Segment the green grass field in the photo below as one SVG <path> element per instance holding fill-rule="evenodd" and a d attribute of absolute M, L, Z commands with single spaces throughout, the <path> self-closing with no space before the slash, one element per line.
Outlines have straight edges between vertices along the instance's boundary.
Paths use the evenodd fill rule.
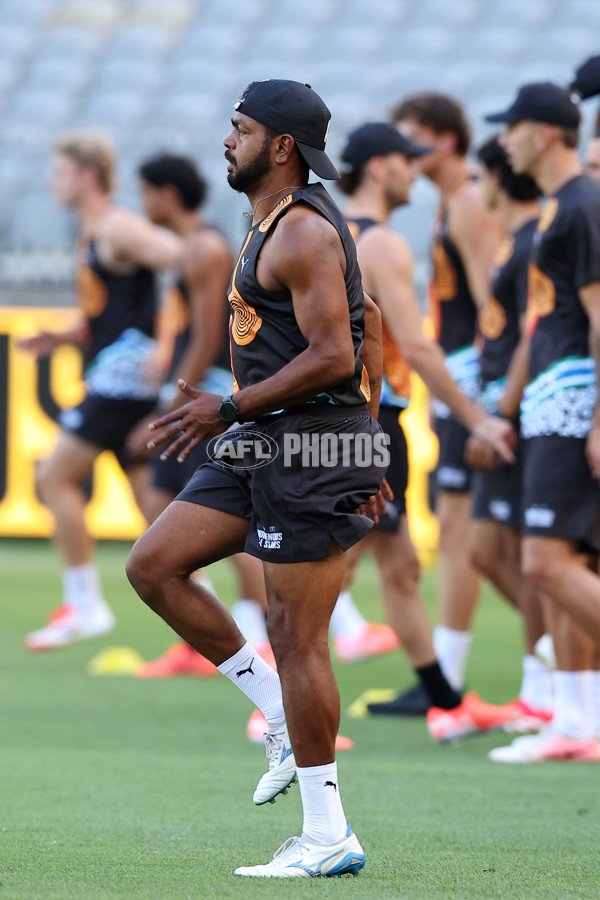
<path fill-rule="evenodd" d="M 251 794 L 266 762 L 261 748 L 246 743 L 245 726 L 251 707 L 226 679 L 149 682 L 123 677 L 90 677 L 85 664 L 105 645 L 131 645 L 147 659 L 159 654 L 171 639 L 170 631 L 138 601 L 123 576 L 127 546 L 108 543 L 98 553 L 106 593 L 119 618 L 118 630 L 109 638 L 50 655 L 30 655 L 22 648 L 23 633 L 38 626 L 60 597 L 58 561 L 46 542 L 0 541 L 0 581 L 4 622 L 0 635 L 0 898 L 80 898 L 189 898 L 328 897 L 373 900 L 380 898 L 598 898 L 600 894 L 600 809 L 599 768 L 587 765 L 498 766 L 487 761 L 486 751 L 509 738 L 501 734 L 474 738 L 453 746 L 436 746 L 427 738 L 423 722 L 343 719 L 341 731 L 355 740 L 355 750 L 338 755 L 345 810 L 367 853 L 367 865 L 358 878 L 266 882 L 233 878 L 235 866 L 267 861 L 283 840 L 301 830 L 301 813 L 297 786 L 272 806 L 254 808 Z M 516 617 L 490 592 L 483 594 L 467 681 L 489 700 L 500 701 L 513 697 L 519 685 L 520 639 Z M 344 711 L 366 687 L 404 687 L 411 675 L 401 653 L 337 670 Z M 360 568 L 354 592 L 364 613 L 381 620 L 371 563 L 366 560 Z M 229 566 L 214 566 L 212 577 L 225 601 L 233 599 L 234 581 Z M 433 573 L 423 579 L 429 600 L 435 590 Z"/>

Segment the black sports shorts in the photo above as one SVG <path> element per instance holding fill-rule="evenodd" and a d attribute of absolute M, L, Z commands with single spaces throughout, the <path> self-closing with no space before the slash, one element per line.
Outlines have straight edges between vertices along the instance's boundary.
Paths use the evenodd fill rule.
<path fill-rule="evenodd" d="M 97 395 L 88 395 L 78 406 L 61 412 L 59 418 L 59 424 L 64 430 L 76 435 L 87 442 L 103 449 L 115 452 L 120 463 L 124 468 L 139 461 L 130 456 L 125 447 L 126 437 L 140 421 L 155 409 L 156 400 L 139 400 L 110 398 Z"/>
<path fill-rule="evenodd" d="M 263 560 L 280 564 L 316 560 L 330 556 L 332 538 L 344 551 L 364 537 L 373 525 L 371 520 L 357 512 L 358 507 L 377 491 L 386 472 L 389 457 L 381 428 L 364 407 L 319 406 L 315 404 L 234 427 L 220 437 L 223 441 L 209 445 L 210 460 L 199 468 L 176 499 L 217 509 L 250 520 L 245 551 Z M 227 457 L 218 456 L 224 446 L 229 447 Z"/>
<path fill-rule="evenodd" d="M 524 457 L 523 472 L 523 536 L 533 536 L 557 538 L 579 542 L 583 551 L 600 551 L 600 488 L 589 467 L 585 453 L 586 440 L 555 435 L 528 438 L 522 441 Z"/>
<path fill-rule="evenodd" d="M 435 432 L 439 441 L 439 457 L 435 472 L 436 488 L 437 492 L 469 493 L 470 488 L 472 471 L 467 465 L 464 458 L 466 444 L 469 436 L 468 430 L 453 417 L 441 418 L 435 417 Z"/>

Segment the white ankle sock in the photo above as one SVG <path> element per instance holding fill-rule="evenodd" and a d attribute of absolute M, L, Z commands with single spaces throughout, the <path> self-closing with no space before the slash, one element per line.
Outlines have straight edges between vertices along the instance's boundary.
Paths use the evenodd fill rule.
<path fill-rule="evenodd" d="M 262 712 L 270 726 L 280 724 L 285 721 L 285 717 L 280 680 L 276 672 L 268 666 L 250 644 L 246 643 L 236 654 L 218 666 L 218 670 L 232 681 Z"/>
<path fill-rule="evenodd" d="M 296 767 L 303 809 L 303 826 L 302 833 L 311 841 L 318 844 L 330 844 L 341 840 L 347 833 L 347 823 L 340 796 L 337 769 L 336 761 L 330 764 L 312 767 Z"/>
<path fill-rule="evenodd" d="M 363 617 L 354 603 L 350 591 L 344 590 L 339 595 L 331 617 L 330 626 L 334 638 L 351 638 L 357 635 L 366 623 L 367 620 Z"/>
<path fill-rule="evenodd" d="M 83 565 L 66 567 L 62 572 L 63 587 L 63 596 L 64 604 L 75 608 L 83 615 L 92 613 L 95 609 L 106 605 L 100 583 L 99 574 L 96 566 L 92 563 Z"/>
<path fill-rule="evenodd" d="M 592 675 L 592 700 L 594 711 L 595 730 L 596 736 L 600 738 L 600 671 L 593 670 Z"/>
<path fill-rule="evenodd" d="M 442 626 L 435 626 L 433 634 L 433 643 L 440 666 L 447 680 L 455 690 L 462 691 L 464 687 L 465 674 L 472 637 L 471 633 L 467 631 L 459 631 Z"/>
<path fill-rule="evenodd" d="M 239 629 L 248 642 L 254 646 L 258 646 L 268 642 L 268 637 L 264 613 L 260 606 L 255 600 L 249 599 L 239 599 L 234 602 L 231 613 Z"/>
<path fill-rule="evenodd" d="M 553 707 L 552 678 L 546 666 L 536 656 L 526 655 L 523 659 L 523 677 L 519 697 L 526 703 L 538 709 L 550 711 Z"/>
<path fill-rule="evenodd" d="M 593 673 L 589 671 L 570 672 L 556 671 L 552 676 L 554 691 L 554 718 L 552 724 L 552 730 L 567 737 L 578 739 L 584 739 L 592 737 L 595 731 L 595 722 L 592 699 Z"/>

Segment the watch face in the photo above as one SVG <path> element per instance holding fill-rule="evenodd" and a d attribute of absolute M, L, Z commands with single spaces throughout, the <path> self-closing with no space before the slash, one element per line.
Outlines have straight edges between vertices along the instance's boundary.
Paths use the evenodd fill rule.
<path fill-rule="evenodd" d="M 238 409 L 236 404 L 231 399 L 227 398 L 221 404 L 219 410 L 219 414 L 222 420 L 228 423 L 235 421 L 238 414 Z"/>

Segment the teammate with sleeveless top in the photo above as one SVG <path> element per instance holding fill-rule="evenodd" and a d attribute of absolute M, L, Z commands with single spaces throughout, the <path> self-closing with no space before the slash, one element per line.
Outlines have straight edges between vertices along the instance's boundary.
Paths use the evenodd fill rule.
<path fill-rule="evenodd" d="M 487 203 L 496 210 L 508 230 L 495 259 L 490 296 L 478 315 L 482 341 L 480 361 L 481 371 L 481 398 L 488 412 L 511 419 L 518 430 L 519 406 L 526 381 L 529 358 L 529 343 L 526 332 L 527 281 L 534 236 L 540 211 L 539 188 L 528 175 L 514 173 L 497 138 L 492 138 L 480 148 L 477 155 L 482 167 L 481 177 Z M 535 656 L 535 645 L 545 632 L 540 599 L 522 578 L 520 560 L 522 475 L 521 454 L 518 450 L 516 464 L 509 466 L 497 463 L 477 438 L 471 438 L 467 446 L 467 456 L 474 468 L 472 481 L 473 519 L 471 552 L 474 565 L 484 576 L 488 577 L 512 604 L 522 611 L 526 651 L 523 663 L 523 679 L 517 703 L 523 712 L 517 723 L 511 723 L 511 730 L 539 731 L 552 717 L 552 688 L 548 668 Z"/>
<path fill-rule="evenodd" d="M 236 869 L 236 875 L 259 877 L 310 877 L 360 872 L 365 854 L 347 822 L 341 802 L 334 747 L 339 720 L 339 697 L 329 658 L 328 625 L 344 573 L 344 551 L 363 537 L 373 524 L 363 512 L 368 508 L 375 518 L 380 486 L 388 462 L 383 433 L 366 406 L 377 412 L 381 359 L 380 317 L 375 306 L 364 298 L 354 244 L 341 214 L 321 184 L 308 184 L 309 166 L 320 178 L 336 179 L 337 172 L 323 151 L 331 113 L 310 86 L 284 80 L 253 81 L 235 107 L 232 132 L 225 141 L 229 185 L 248 196 L 253 208 L 252 224 L 236 263 L 230 289 L 232 362 L 237 392 L 225 398 L 180 385 L 191 402 L 156 422 L 151 446 L 176 438 L 163 453 L 185 458 L 197 444 L 231 429 L 215 446 L 234 448 L 228 465 L 216 458 L 199 468 L 186 488 L 134 546 L 128 565 L 129 578 L 141 597 L 187 641 L 209 659 L 261 709 L 270 727 L 266 740 L 269 769 L 256 787 L 254 803 L 269 803 L 298 779 L 304 816 L 302 836 L 287 840 L 269 864 Z M 188 579 L 190 571 L 244 549 L 263 561 L 269 607 L 269 632 L 279 671 L 274 673 L 243 638 L 230 615 L 214 596 Z M 304 440 L 307 454 L 290 452 Z M 265 447 L 276 448 L 263 464 Z"/>
<path fill-rule="evenodd" d="M 471 693 L 463 699 L 448 683 L 436 659 L 429 622 L 419 592 L 419 564 L 408 530 L 405 496 L 408 479 L 408 453 L 400 416 L 410 400 L 410 367 L 414 367 L 435 395 L 443 399 L 470 430 L 491 441 L 508 459 L 507 446 L 512 430 L 509 423 L 486 415 L 463 394 L 448 374 L 440 348 L 422 333 L 420 313 L 412 280 L 412 254 L 404 238 L 392 231 L 387 223 L 394 209 L 408 202 L 411 184 L 417 172 L 416 162 L 431 150 L 413 143 L 388 123 L 370 123 L 356 129 L 348 137 L 342 155 L 343 166 L 340 189 L 350 197 L 344 213 L 356 242 L 364 288 L 379 306 L 382 316 L 384 378 L 382 382 L 379 422 L 390 437 L 390 465 L 386 477 L 396 496 L 377 526 L 348 553 L 350 574 L 361 552 L 371 549 L 379 570 L 386 613 L 426 693 L 430 734 L 437 739 L 448 739 L 502 725 L 514 717 L 514 711 L 484 703 Z M 369 711 L 381 714 L 405 714 L 404 706 L 393 702 L 369 705 Z"/>
<path fill-rule="evenodd" d="M 182 244 L 176 236 L 112 202 L 114 155 L 111 145 L 99 135 L 73 132 L 60 137 L 54 147 L 51 185 L 58 201 L 75 212 L 80 229 L 76 247 L 77 291 L 81 315 L 76 325 L 62 333 L 43 332 L 20 345 L 40 358 L 66 343 L 77 343 L 83 348 L 86 397 L 80 405 L 61 414 L 61 430 L 55 449 L 37 468 L 38 493 L 55 518 L 55 541 L 65 565 L 63 572 L 63 605 L 45 628 L 27 635 L 26 646 L 31 650 L 46 650 L 65 647 L 82 639 L 105 634 L 114 627 L 114 617 L 103 596 L 96 567 L 93 562 L 93 543 L 84 519 L 86 499 L 79 483 L 91 475 L 95 459 L 104 449 L 114 450 L 128 478 L 142 513 L 150 470 L 145 460 L 134 459 L 125 449 L 126 434 L 155 406 L 159 384 L 147 378 L 146 362 L 156 347 L 153 340 L 156 309 L 155 272 L 173 267 L 180 257 Z"/>
<path fill-rule="evenodd" d="M 489 270 L 502 233 L 496 214 L 485 207 L 481 186 L 474 178 L 474 172 L 466 157 L 470 141 L 470 131 L 462 107 L 451 98 L 437 93 L 423 93 L 405 99 L 393 111 L 393 120 L 412 140 L 434 147 L 434 152 L 423 158 L 421 170 L 439 190 L 441 197 L 435 223 L 433 247 L 433 276 L 430 295 L 433 323 L 451 375 L 470 399 L 477 396 L 478 374 L 478 355 L 475 346 L 477 307 L 485 302 L 489 289 Z M 470 626 L 478 595 L 479 579 L 470 562 L 468 543 L 471 513 L 470 472 L 463 458 L 468 432 L 451 415 L 446 405 L 438 401 L 433 404 L 436 432 L 439 439 L 439 458 L 436 474 L 436 513 L 440 524 L 439 569 L 439 623 L 434 632 L 434 642 L 441 665 L 454 687 L 462 689 L 471 639 Z"/>
<path fill-rule="evenodd" d="M 600 334 L 600 186 L 583 173 L 577 152 L 580 113 L 567 90 L 546 82 L 522 86 L 510 108 L 487 119 L 507 125 L 500 139 L 514 171 L 531 175 L 547 198 L 535 232 L 533 256 L 529 271 L 528 328 L 531 339 L 529 378 L 521 406 L 521 432 L 524 447 L 523 534 L 523 570 L 537 588 L 551 598 L 550 610 L 557 664 L 553 678 L 555 713 L 552 725 L 538 736 L 520 739 L 512 745 L 494 750 L 489 757 L 497 762 L 517 763 L 557 759 L 591 761 L 600 759 L 600 743 L 596 737 L 592 699 L 594 651 L 600 644 L 600 578 L 587 567 L 590 555 L 600 551 L 600 418 L 597 405 L 597 368 L 590 354 L 590 346 L 597 347 Z"/>

